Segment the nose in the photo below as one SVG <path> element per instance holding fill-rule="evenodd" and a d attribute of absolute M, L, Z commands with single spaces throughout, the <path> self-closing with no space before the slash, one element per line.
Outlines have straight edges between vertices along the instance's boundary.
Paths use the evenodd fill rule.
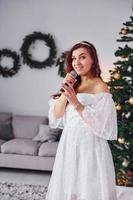
<path fill-rule="evenodd" d="M 75 60 L 75 65 L 80 65 L 80 60 L 78 59 Z"/>

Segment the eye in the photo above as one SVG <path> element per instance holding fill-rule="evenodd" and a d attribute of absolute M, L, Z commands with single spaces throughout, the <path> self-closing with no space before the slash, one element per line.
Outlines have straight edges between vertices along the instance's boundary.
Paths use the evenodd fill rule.
<path fill-rule="evenodd" d="M 76 60 L 75 56 L 74 58 L 73 56 L 72 61 Z"/>
<path fill-rule="evenodd" d="M 83 55 L 79 58 L 84 59 L 87 57 Z"/>

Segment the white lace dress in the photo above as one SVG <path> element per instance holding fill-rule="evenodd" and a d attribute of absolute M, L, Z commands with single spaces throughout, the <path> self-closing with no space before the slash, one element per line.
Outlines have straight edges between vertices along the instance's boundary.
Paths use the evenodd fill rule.
<path fill-rule="evenodd" d="M 97 94 L 79 93 L 78 92 L 77 97 L 81 103 L 85 106 L 82 112 L 82 118 L 79 114 L 70 104 L 67 106 L 66 111 L 63 117 L 59 119 L 55 119 L 52 112 L 54 106 L 55 100 L 51 99 L 49 102 L 50 106 L 49 114 L 50 126 L 54 128 L 58 127 L 63 128 L 62 135 L 58 147 L 52 174 L 50 180 L 46 197 L 46 200 L 116 200 L 115 175 L 113 161 L 111 152 L 107 140 L 117 140 L 117 125 L 116 112 L 114 102 L 111 94 L 103 92 Z"/>

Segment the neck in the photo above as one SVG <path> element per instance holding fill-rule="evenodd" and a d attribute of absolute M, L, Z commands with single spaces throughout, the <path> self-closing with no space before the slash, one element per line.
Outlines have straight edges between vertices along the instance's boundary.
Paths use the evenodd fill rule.
<path fill-rule="evenodd" d="M 94 78 L 92 75 L 83 75 L 85 76 L 81 76 L 81 82 L 83 83 L 92 81 Z"/>

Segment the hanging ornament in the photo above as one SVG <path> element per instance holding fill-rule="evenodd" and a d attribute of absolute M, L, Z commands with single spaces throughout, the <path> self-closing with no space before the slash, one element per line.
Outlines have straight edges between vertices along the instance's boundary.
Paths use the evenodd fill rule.
<path fill-rule="evenodd" d="M 125 158 L 123 162 L 122 163 L 123 168 L 124 167 L 128 167 L 129 163 L 130 162 L 126 159 Z"/>
<path fill-rule="evenodd" d="M 121 144 L 124 144 L 125 143 L 125 139 L 123 138 L 118 138 L 118 142 Z"/>
<path fill-rule="evenodd" d="M 117 185 L 123 186 L 127 186 L 128 184 L 128 180 L 126 176 L 124 175 L 123 175 L 118 178 L 117 179 Z"/>
<path fill-rule="evenodd" d="M 108 87 L 109 91 L 111 88 L 109 85 Z"/>
<path fill-rule="evenodd" d="M 110 81 L 110 78 L 106 77 L 105 79 L 103 76 L 103 80 L 106 84 L 107 83 Z M 109 89 L 109 86 L 108 87 Z"/>
<path fill-rule="evenodd" d="M 131 170 L 128 170 L 127 175 L 133 177 L 133 169 L 129 169 Z"/>
<path fill-rule="evenodd" d="M 130 65 L 127 70 L 127 71 L 131 72 L 132 71 L 132 67 Z"/>
<path fill-rule="evenodd" d="M 133 97 L 130 97 L 128 101 L 132 106 L 133 104 Z"/>
<path fill-rule="evenodd" d="M 119 104 L 116 105 L 116 110 L 119 111 L 122 109 L 122 106 Z"/>
<path fill-rule="evenodd" d="M 123 27 L 125 28 L 121 28 L 121 30 L 119 34 L 127 35 L 129 31 L 129 28 L 127 27 Z"/>
<path fill-rule="evenodd" d="M 120 73 L 119 72 L 115 72 L 113 75 L 114 79 L 119 80 L 120 78 Z"/>
<path fill-rule="evenodd" d="M 64 59 L 62 58 L 61 57 L 59 61 L 61 62 L 64 62 Z"/>
<path fill-rule="evenodd" d="M 125 56 L 125 61 L 128 61 L 129 59 L 128 55 L 126 58 Z"/>
<path fill-rule="evenodd" d="M 127 57 L 129 56 L 125 55 L 120 56 L 124 59 L 129 58 Z"/>
<path fill-rule="evenodd" d="M 130 117 L 131 113 L 129 111 L 126 115 L 125 113 L 125 118 L 129 119 L 128 118 Z"/>

